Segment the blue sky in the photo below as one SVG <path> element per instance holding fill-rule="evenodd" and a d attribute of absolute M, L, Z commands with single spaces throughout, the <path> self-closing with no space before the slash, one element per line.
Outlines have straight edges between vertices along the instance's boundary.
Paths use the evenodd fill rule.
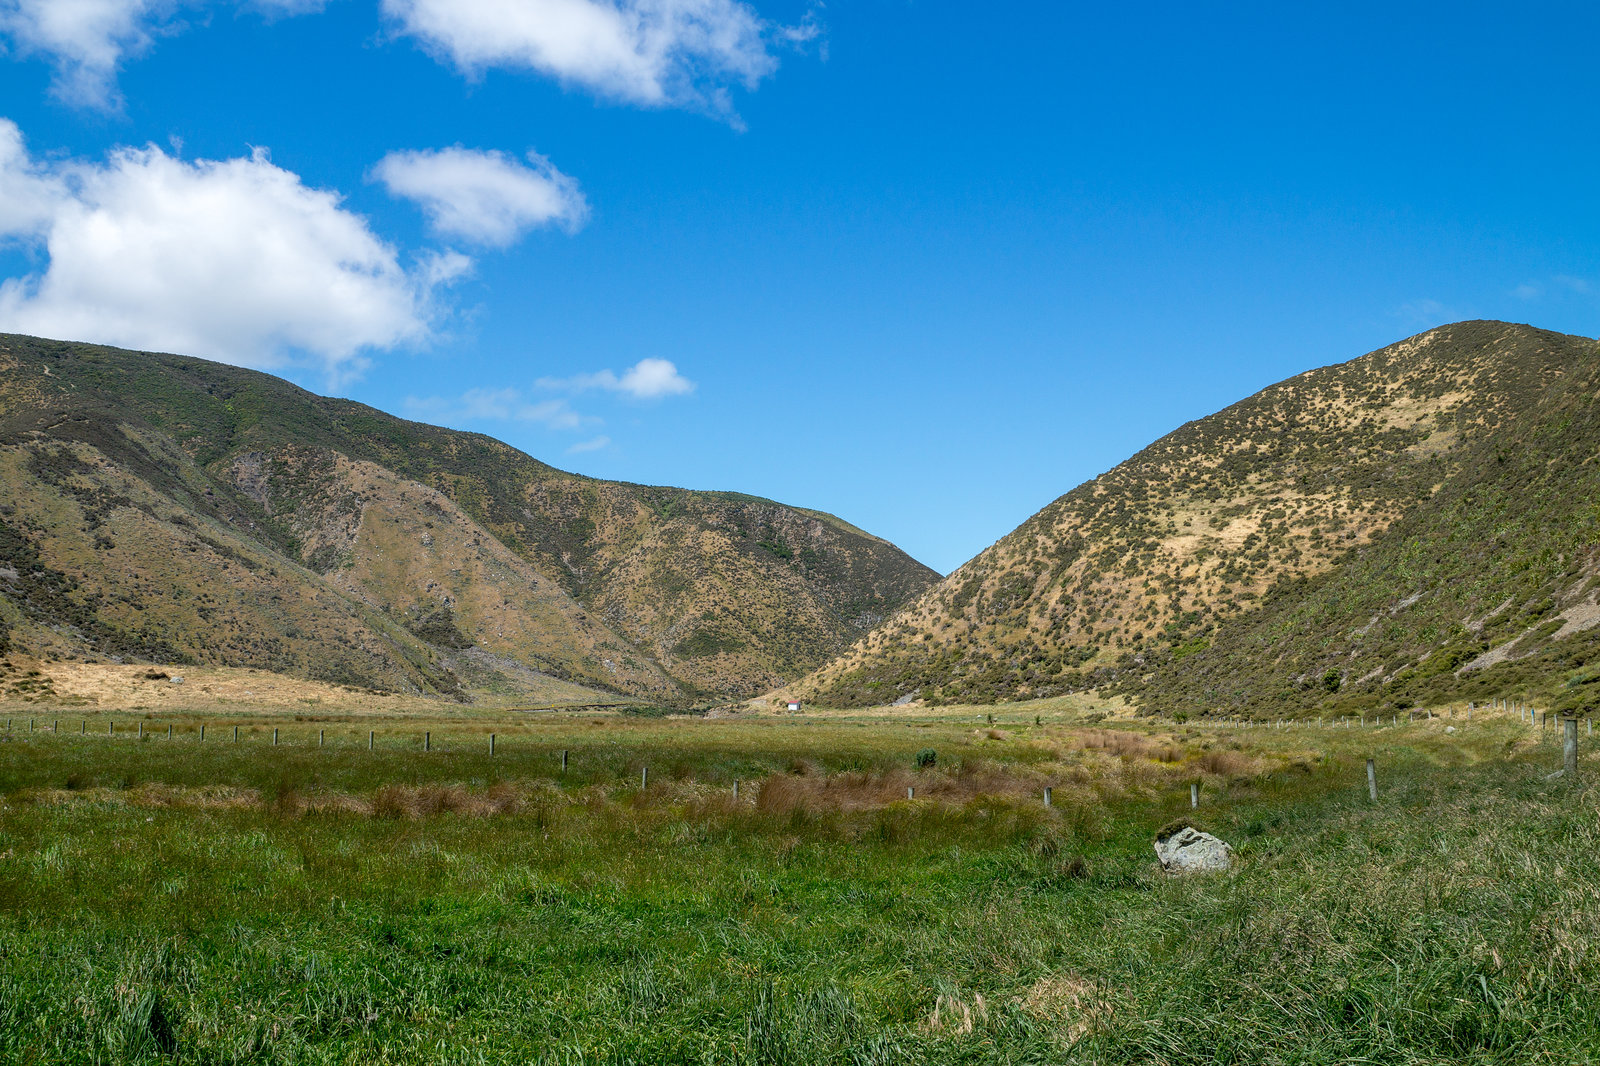
<path fill-rule="evenodd" d="M 1296 5 L 767 3 L 707 0 L 0 0 L 0 328 L 180 351 L 270 369 L 315 390 L 502 438 L 555 465 L 598 477 L 750 492 L 837 513 L 948 572 L 1060 494 L 1169 430 L 1294 373 L 1360 354 L 1444 321 L 1494 316 L 1592 336 L 1600 332 L 1600 10 L 1591 4 L 1342 5 L 1340 13 L 1284 10 Z"/>

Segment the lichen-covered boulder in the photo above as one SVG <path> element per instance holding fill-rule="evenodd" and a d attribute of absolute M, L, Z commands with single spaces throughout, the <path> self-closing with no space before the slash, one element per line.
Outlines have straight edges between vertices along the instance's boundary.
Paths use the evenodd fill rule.
<path fill-rule="evenodd" d="M 1163 869 L 1170 874 L 1183 874 L 1227 870 L 1231 864 L 1231 846 L 1213 835 L 1186 826 L 1167 836 L 1156 841 L 1154 847 Z"/>

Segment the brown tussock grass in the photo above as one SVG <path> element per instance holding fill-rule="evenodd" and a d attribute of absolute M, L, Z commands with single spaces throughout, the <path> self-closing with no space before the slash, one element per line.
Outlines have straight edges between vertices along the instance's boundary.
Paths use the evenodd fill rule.
<path fill-rule="evenodd" d="M 1117 730 L 1087 729 L 1079 732 L 1075 738 L 1077 745 L 1085 750 L 1105 751 L 1125 759 L 1146 759 L 1170 764 L 1182 761 L 1184 757 L 1184 748 L 1170 738 L 1147 737 L 1141 734 Z"/>
<path fill-rule="evenodd" d="M 1196 766 L 1207 773 L 1228 778 L 1237 778 L 1253 774 L 1257 768 L 1256 761 L 1240 752 L 1220 749 L 1203 752 L 1194 762 Z"/>
<path fill-rule="evenodd" d="M 458 786 L 388 786 L 377 791 L 370 806 L 374 817 L 419 819 L 445 813 L 481 817 L 515 813 L 524 807 L 524 797 L 518 790 L 501 782 L 480 793 Z"/>

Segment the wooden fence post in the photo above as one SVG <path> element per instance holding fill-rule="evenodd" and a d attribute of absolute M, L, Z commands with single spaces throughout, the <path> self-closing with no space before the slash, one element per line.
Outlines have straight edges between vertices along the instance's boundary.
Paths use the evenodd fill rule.
<path fill-rule="evenodd" d="M 1369 797 L 1372 802 L 1377 802 L 1377 789 L 1375 771 L 1375 758 L 1368 758 L 1366 761 L 1367 781 L 1368 785 Z"/>
<path fill-rule="evenodd" d="M 641 789 L 647 789 L 648 785 L 648 766 L 641 767 Z"/>
<path fill-rule="evenodd" d="M 736 778 L 732 785 L 732 797 L 735 802 L 737 802 L 739 798 L 739 782 Z"/>
<path fill-rule="evenodd" d="M 141 719 L 138 726 L 138 739 L 142 741 L 144 733 L 144 724 Z"/>
<path fill-rule="evenodd" d="M 1563 725 L 1564 741 L 1563 745 L 1564 765 L 1564 773 L 1569 785 L 1576 783 L 1577 775 L 1577 752 L 1578 748 L 1577 733 L 1577 723 L 1575 717 L 1568 716 L 1563 718 Z"/>
<path fill-rule="evenodd" d="M 274 727 L 273 734 L 273 746 L 277 746 L 279 741 L 279 731 L 278 727 Z"/>
<path fill-rule="evenodd" d="M 319 729 L 319 747 L 325 746 L 325 729 Z"/>
<path fill-rule="evenodd" d="M 492 732 L 489 736 L 489 753 L 491 757 L 495 754 L 496 735 Z"/>
<path fill-rule="evenodd" d="M 560 762 L 561 768 L 561 772 L 563 775 L 567 772 L 568 766 L 568 750 L 562 750 Z"/>
<path fill-rule="evenodd" d="M 425 731 L 425 752 L 431 751 L 431 731 Z"/>
<path fill-rule="evenodd" d="M 203 722 L 200 726 L 199 735 L 199 742 L 203 743 L 205 739 L 205 732 L 206 726 Z"/>
<path fill-rule="evenodd" d="M 237 744 L 239 741 L 239 728 L 237 724 L 233 728 L 233 742 Z"/>
<path fill-rule="evenodd" d="M 1051 786 L 1045 786 L 1043 795 L 1044 805 L 1047 809 L 1053 806 L 1053 790 Z"/>
<path fill-rule="evenodd" d="M 373 751 L 375 746 L 375 730 L 369 730 L 369 751 Z"/>
<path fill-rule="evenodd" d="M 1197 809 L 1199 796 L 1199 783 L 1191 783 L 1190 797 L 1191 799 L 1191 809 Z"/>
<path fill-rule="evenodd" d="M 914 787 L 908 785 L 907 790 L 907 799 L 910 800 L 914 798 Z"/>
<path fill-rule="evenodd" d="M 173 734 L 173 727 L 170 722 L 167 729 L 167 739 L 171 741 Z"/>

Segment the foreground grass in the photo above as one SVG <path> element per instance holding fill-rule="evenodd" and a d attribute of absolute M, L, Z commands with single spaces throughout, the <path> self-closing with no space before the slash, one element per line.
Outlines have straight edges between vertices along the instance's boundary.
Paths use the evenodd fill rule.
<path fill-rule="evenodd" d="M 1229 1063 L 1593 1062 L 1600 1054 L 1600 1022 L 1589 1001 L 1600 986 L 1597 794 L 1546 780 L 1555 752 L 1505 720 L 1446 735 L 1442 726 L 1363 731 L 1110 728 L 1013 712 L 995 725 L 954 713 L 922 718 L 673 722 L 573 716 L 518 726 L 492 762 L 474 732 L 440 733 L 444 750 L 422 755 L 405 735 L 370 753 L 355 735 L 318 750 L 303 727 L 290 747 L 19 735 L 0 751 L 0 1059 L 19 1062 L 748 1063 L 1096 1062 Z M 1199 823 L 1236 845 L 1238 870 L 1225 876 L 1171 881 L 1156 870 L 1149 842 L 1159 827 L 1188 814 L 1187 781 L 1206 782 Z M 1382 771 L 1380 803 L 1367 802 L 1361 762 L 1375 750 Z M 940 751 L 938 768 L 914 773 L 910 756 L 926 745 Z M 553 772 L 559 749 L 573 753 L 567 776 Z"/>

